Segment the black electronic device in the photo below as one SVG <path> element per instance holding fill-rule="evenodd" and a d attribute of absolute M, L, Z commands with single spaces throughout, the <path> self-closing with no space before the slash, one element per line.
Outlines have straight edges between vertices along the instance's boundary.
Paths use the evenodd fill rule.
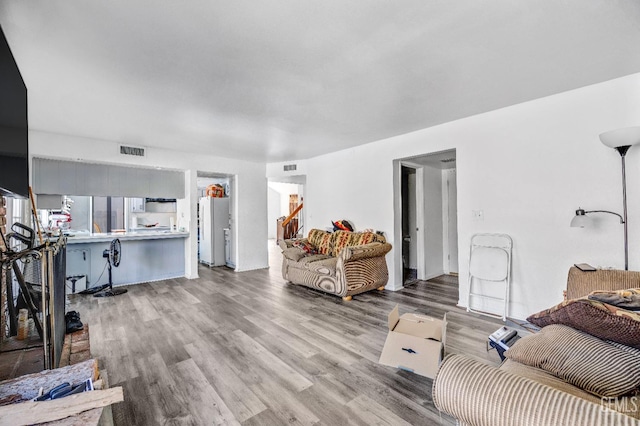
<path fill-rule="evenodd" d="M 29 194 L 28 118 L 27 105 L 27 89 L 2 29 L 0 27 L 0 92 L 2 99 L 0 103 L 0 171 L 0 195 L 22 197 L 27 198 Z"/>
<path fill-rule="evenodd" d="M 505 360 L 504 352 L 514 345 L 520 338 L 520 337 L 515 329 L 504 326 L 490 335 L 488 343 L 490 347 L 495 348 L 500 356 L 501 360 Z"/>
<path fill-rule="evenodd" d="M 86 380 L 75 385 L 72 385 L 68 382 L 64 382 L 45 392 L 33 399 L 33 401 L 37 402 L 62 398 L 71 395 L 94 390 L 93 386 L 93 382 L 91 378 Z"/>
<path fill-rule="evenodd" d="M 596 268 L 586 263 L 581 263 L 577 264 L 575 264 L 573 265 L 582 271 L 587 272 L 592 272 L 597 270 Z"/>
<path fill-rule="evenodd" d="M 121 243 L 119 239 L 113 239 L 110 244 L 109 249 L 104 250 L 103 257 L 107 258 L 108 268 L 108 276 L 109 282 L 107 288 L 94 294 L 94 297 L 110 297 L 126 293 L 128 289 L 114 289 L 112 279 L 112 267 L 119 267 L 121 259 Z"/>

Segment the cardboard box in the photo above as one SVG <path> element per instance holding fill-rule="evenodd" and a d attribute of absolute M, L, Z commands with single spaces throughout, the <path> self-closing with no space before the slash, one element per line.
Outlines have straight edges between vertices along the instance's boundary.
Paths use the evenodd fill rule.
<path fill-rule="evenodd" d="M 388 316 L 388 324 L 389 332 L 378 363 L 413 372 L 430 378 L 434 378 L 438 370 L 443 354 L 443 334 L 446 323 L 442 320 L 418 314 L 406 313 L 399 317 L 398 304 Z"/>

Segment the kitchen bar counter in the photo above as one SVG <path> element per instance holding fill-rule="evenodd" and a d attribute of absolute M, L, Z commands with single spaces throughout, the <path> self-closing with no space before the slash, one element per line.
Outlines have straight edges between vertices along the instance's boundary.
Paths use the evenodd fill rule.
<path fill-rule="evenodd" d="M 72 244 L 92 242 L 109 242 L 114 239 L 120 239 L 121 241 L 132 240 L 160 239 L 175 238 L 185 238 L 189 236 L 189 232 L 179 232 L 151 230 L 146 230 L 144 231 L 139 231 L 120 233 L 84 233 L 70 234 L 67 238 L 67 244 Z"/>
<path fill-rule="evenodd" d="M 92 287 L 108 283 L 108 274 L 105 268 L 108 260 L 104 256 L 105 250 L 109 250 L 111 241 L 117 238 L 121 243 L 121 257 L 119 267 L 113 267 L 112 273 L 114 286 L 140 283 L 182 277 L 185 273 L 185 238 L 190 237 L 188 232 L 154 231 L 99 234 L 80 233 L 67 237 L 67 277 L 74 276 L 86 276 L 86 287 Z M 84 289 L 84 283 L 82 279 L 76 287 L 76 292 Z"/>

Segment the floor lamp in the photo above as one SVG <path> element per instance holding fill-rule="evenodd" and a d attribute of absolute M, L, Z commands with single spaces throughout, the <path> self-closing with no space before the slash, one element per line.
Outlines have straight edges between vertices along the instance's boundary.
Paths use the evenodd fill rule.
<path fill-rule="evenodd" d="M 628 270 L 628 228 L 627 207 L 626 184 L 625 156 L 630 147 L 636 144 L 640 143 L 640 127 L 630 127 L 613 130 L 603 133 L 599 136 L 602 143 L 607 146 L 616 149 L 621 156 L 622 174 L 623 204 L 623 215 L 614 212 L 603 210 L 596 210 L 586 211 L 580 208 L 576 211 L 576 215 L 571 222 L 571 227 L 583 227 L 587 224 L 589 220 L 586 215 L 590 213 L 606 213 L 618 216 L 623 225 L 624 241 L 625 270 Z"/>

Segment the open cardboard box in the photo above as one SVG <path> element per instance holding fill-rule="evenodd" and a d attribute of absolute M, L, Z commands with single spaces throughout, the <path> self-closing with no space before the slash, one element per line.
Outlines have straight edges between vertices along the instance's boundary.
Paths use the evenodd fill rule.
<path fill-rule="evenodd" d="M 389 332 L 378 363 L 413 372 L 434 379 L 443 355 L 443 333 L 446 325 L 443 320 L 417 314 L 407 313 L 400 316 L 397 304 L 388 317 L 388 324 Z"/>

